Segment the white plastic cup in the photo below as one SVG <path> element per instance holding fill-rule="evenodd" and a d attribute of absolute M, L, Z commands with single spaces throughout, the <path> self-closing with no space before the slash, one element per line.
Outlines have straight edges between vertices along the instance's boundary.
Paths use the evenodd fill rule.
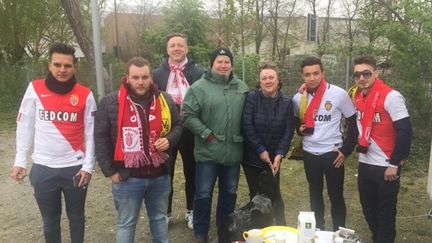
<path fill-rule="evenodd" d="M 279 234 L 275 236 L 275 243 L 286 243 L 286 236 L 281 234 Z"/>
<path fill-rule="evenodd" d="M 343 238 L 338 236 L 337 238 L 336 236 L 334 242 L 337 243 L 343 243 L 344 241 L 344 239 Z"/>
<path fill-rule="evenodd" d="M 243 236 L 246 241 L 246 243 L 262 243 L 263 241 L 262 234 L 262 230 L 260 229 L 252 229 L 243 233 Z"/>

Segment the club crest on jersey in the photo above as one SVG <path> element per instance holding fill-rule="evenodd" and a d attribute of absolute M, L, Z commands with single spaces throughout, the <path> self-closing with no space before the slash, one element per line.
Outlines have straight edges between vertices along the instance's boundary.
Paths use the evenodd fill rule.
<path fill-rule="evenodd" d="M 72 106 L 76 106 L 79 102 L 79 98 L 78 95 L 74 94 L 73 93 L 70 97 L 70 102 Z"/>
<path fill-rule="evenodd" d="M 324 106 L 327 111 L 330 111 L 332 109 L 332 105 L 331 101 L 326 101 L 326 104 L 325 102 Z"/>

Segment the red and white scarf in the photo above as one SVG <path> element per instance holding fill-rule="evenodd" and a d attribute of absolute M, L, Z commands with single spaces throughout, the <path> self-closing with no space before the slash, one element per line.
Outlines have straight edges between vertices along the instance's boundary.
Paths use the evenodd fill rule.
<path fill-rule="evenodd" d="M 380 97 L 382 89 L 384 83 L 381 79 L 376 79 L 373 85 L 369 91 L 365 99 L 366 99 L 363 116 L 361 121 L 362 129 L 362 133 L 358 143 L 357 151 L 362 153 L 366 153 L 369 145 L 369 141 L 370 137 L 373 127 L 373 121 L 378 101 Z M 359 91 L 357 95 L 361 96 L 364 94 Z M 355 104 L 358 105 L 358 103 Z"/>
<path fill-rule="evenodd" d="M 175 103 L 181 106 L 185 95 L 189 87 L 189 84 L 182 71 L 183 71 L 189 61 L 186 57 L 179 65 L 175 65 L 171 64 L 169 60 L 168 61 L 170 72 L 168 79 L 167 85 L 166 92 L 171 95 L 172 98 Z"/>
<path fill-rule="evenodd" d="M 119 105 L 118 116 L 118 120 L 117 139 L 115 148 L 114 159 L 117 163 L 123 161 L 125 168 L 141 168 L 144 166 L 152 165 L 157 167 L 164 163 L 169 157 L 166 153 L 157 151 L 153 145 L 155 142 L 161 135 L 163 128 L 161 102 L 161 95 L 157 96 L 151 91 L 152 101 L 150 105 L 148 124 L 142 124 L 139 113 L 137 109 L 137 105 L 132 101 L 128 94 L 125 79 L 119 89 L 118 98 Z M 144 147 L 144 146 L 148 145 L 148 155 Z M 148 143 L 144 143 L 144 139 L 148 139 Z"/>
<path fill-rule="evenodd" d="M 324 80 L 322 80 L 319 85 L 311 101 L 304 114 L 304 121 L 306 129 L 305 129 L 304 133 L 307 134 L 313 134 L 314 130 L 315 123 L 314 121 L 314 117 L 318 111 L 320 105 L 327 86 L 327 82 Z M 303 95 L 307 95 L 306 90 L 303 90 Z"/>

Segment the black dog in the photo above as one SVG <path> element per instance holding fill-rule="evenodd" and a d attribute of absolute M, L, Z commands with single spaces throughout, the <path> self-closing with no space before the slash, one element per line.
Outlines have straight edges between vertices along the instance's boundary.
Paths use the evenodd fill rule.
<path fill-rule="evenodd" d="M 270 170 L 265 170 L 260 173 L 255 184 L 255 189 L 257 193 L 248 204 L 238 209 L 223 219 L 219 234 L 219 243 L 229 243 L 243 239 L 242 233 L 250 229 L 267 227 L 273 225 L 273 209 L 276 202 L 277 204 L 281 196 L 276 191 L 276 185 L 274 177 Z"/>

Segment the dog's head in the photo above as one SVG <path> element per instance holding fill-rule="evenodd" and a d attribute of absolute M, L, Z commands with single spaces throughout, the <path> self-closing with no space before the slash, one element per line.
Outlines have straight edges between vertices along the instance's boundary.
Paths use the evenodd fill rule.
<path fill-rule="evenodd" d="M 254 188 L 258 195 L 259 194 L 263 194 L 265 195 L 273 201 L 276 197 L 276 190 L 277 186 L 275 178 L 270 168 L 269 168 L 261 172 L 260 172 L 260 173 L 255 183 Z"/>

